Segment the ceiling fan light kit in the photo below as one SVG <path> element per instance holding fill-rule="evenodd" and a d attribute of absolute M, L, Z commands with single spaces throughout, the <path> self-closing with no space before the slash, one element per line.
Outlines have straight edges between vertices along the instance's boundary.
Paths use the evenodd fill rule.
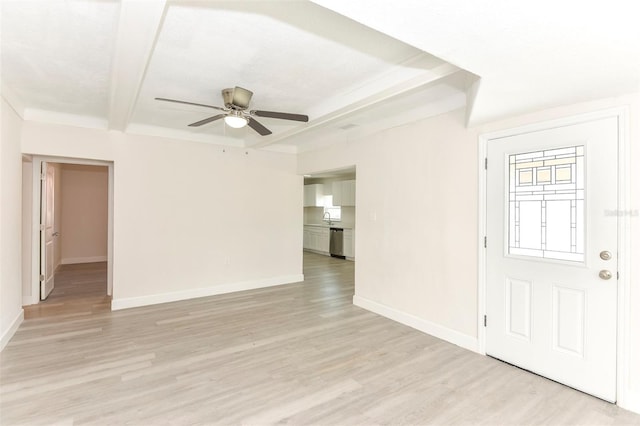
<path fill-rule="evenodd" d="M 165 98 L 155 98 L 156 100 L 197 106 L 215 109 L 223 113 L 189 124 L 190 127 L 198 127 L 223 118 L 225 123 L 232 128 L 241 128 L 247 125 L 262 136 L 270 135 L 272 132 L 256 120 L 254 117 L 263 117 L 280 119 L 303 122 L 308 122 L 308 115 L 256 110 L 246 110 L 249 106 L 253 92 L 237 86 L 233 88 L 222 89 L 222 96 L 225 107 L 221 107 L 184 101 Z"/>
<path fill-rule="evenodd" d="M 224 117 L 224 120 L 227 125 L 233 128 L 241 128 L 247 125 L 248 121 L 239 111 L 232 111 L 230 114 Z"/>

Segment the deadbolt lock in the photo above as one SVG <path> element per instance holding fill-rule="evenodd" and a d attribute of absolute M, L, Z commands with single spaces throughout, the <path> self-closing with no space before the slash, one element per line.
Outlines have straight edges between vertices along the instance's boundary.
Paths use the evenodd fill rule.
<path fill-rule="evenodd" d="M 611 252 L 607 251 L 603 251 L 601 252 L 600 253 L 600 257 L 601 259 L 607 261 L 605 260 L 609 260 L 613 257 L 612 256 Z"/>

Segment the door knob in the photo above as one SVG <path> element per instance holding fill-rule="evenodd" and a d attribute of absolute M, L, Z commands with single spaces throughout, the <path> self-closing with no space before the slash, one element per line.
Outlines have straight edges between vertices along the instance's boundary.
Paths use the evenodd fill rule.
<path fill-rule="evenodd" d="M 612 257 L 611 252 L 607 251 L 602 251 L 599 256 L 600 256 L 601 259 L 607 261 L 605 260 L 610 260 Z"/>
<path fill-rule="evenodd" d="M 601 270 L 599 273 L 599 277 L 604 280 L 608 280 L 612 278 L 612 273 L 608 270 Z"/>

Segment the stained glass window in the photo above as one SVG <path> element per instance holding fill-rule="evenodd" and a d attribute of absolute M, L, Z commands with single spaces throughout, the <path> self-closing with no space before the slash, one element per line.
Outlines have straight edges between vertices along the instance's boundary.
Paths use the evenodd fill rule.
<path fill-rule="evenodd" d="M 552 259 L 584 262 L 584 146 L 576 146 L 564 148 L 509 155 L 509 254 L 521 255 Z"/>

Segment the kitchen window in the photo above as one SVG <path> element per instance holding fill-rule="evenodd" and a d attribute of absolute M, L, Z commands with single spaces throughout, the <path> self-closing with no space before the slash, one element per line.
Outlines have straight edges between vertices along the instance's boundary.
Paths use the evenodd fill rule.
<path fill-rule="evenodd" d="M 340 221 L 341 219 L 341 207 L 339 206 L 332 206 L 330 207 L 324 207 L 324 214 L 328 213 L 330 216 L 330 220 L 334 222 Z"/>
<path fill-rule="evenodd" d="M 341 206 L 333 206 L 333 197 L 330 195 L 327 196 L 324 196 L 324 205 L 323 216 L 326 217 L 327 213 L 330 215 L 330 219 L 333 223 L 341 220 Z"/>

